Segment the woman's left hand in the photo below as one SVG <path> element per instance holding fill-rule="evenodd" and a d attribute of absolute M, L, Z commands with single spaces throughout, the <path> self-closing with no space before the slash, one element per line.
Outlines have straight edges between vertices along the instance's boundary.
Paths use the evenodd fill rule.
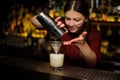
<path fill-rule="evenodd" d="M 87 32 L 85 30 L 80 36 L 69 41 L 64 41 L 64 43 L 62 44 L 67 45 L 72 45 L 72 44 L 76 45 L 80 43 L 84 43 L 85 41 L 84 42 L 85 37 L 87 34 Z"/>

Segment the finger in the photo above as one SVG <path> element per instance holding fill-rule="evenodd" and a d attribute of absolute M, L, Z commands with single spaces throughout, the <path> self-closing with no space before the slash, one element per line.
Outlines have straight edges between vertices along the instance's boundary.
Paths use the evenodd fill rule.
<path fill-rule="evenodd" d="M 62 21 L 58 21 L 57 24 L 57 26 L 60 26 L 62 23 Z"/>
<path fill-rule="evenodd" d="M 79 42 L 80 40 L 80 38 L 75 38 L 69 41 L 72 43 L 75 42 Z"/>
<path fill-rule="evenodd" d="M 54 19 L 56 20 L 53 21 L 57 22 L 62 18 L 60 16 Z"/>
<path fill-rule="evenodd" d="M 69 41 L 64 41 L 63 45 L 71 45 L 71 42 Z"/>
<path fill-rule="evenodd" d="M 62 23 L 60 26 L 62 28 L 66 27 L 64 26 L 66 25 Z"/>
<path fill-rule="evenodd" d="M 65 32 L 68 33 L 68 29 L 66 28 L 64 28 Z"/>
<path fill-rule="evenodd" d="M 85 37 L 87 34 L 87 32 L 85 31 L 79 36 Z"/>
<path fill-rule="evenodd" d="M 83 32 L 80 36 L 71 40 L 71 43 L 84 41 L 84 37 L 86 36 L 87 32 Z"/>

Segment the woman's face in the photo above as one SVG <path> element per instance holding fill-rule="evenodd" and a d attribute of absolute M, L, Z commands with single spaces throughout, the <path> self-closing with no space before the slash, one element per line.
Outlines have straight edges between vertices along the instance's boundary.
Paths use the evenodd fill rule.
<path fill-rule="evenodd" d="M 85 21 L 85 17 L 80 13 L 72 10 L 70 10 L 66 12 L 65 15 L 65 22 L 68 27 L 68 29 L 71 33 L 75 33 L 79 31 L 83 25 Z"/>

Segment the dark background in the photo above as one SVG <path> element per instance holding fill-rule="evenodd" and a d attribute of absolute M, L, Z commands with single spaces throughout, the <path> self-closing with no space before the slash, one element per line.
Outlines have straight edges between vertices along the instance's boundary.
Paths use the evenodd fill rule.
<path fill-rule="evenodd" d="M 33 5 L 37 6 L 41 6 L 43 8 L 47 6 L 48 2 L 48 0 L 2 0 L 4 1 L 0 1 L 0 24 L 2 20 L 3 21 L 6 17 L 6 15 L 8 15 L 9 8 L 13 5 L 16 4 L 23 4 L 27 7 L 29 7 Z"/>
<path fill-rule="evenodd" d="M 15 4 L 22 4 L 26 7 L 31 7 L 33 5 L 37 6 L 41 6 L 42 10 L 43 9 L 48 6 L 48 0 L 4 0 L 0 1 L 0 37 L 4 37 L 3 33 L 2 35 L 3 24 L 7 19 L 7 15 L 8 17 L 10 7 Z"/>

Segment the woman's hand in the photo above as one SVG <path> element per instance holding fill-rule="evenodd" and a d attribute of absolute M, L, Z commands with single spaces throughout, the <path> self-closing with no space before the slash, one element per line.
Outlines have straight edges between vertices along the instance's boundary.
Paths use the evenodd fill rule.
<path fill-rule="evenodd" d="M 67 45 L 69 45 L 74 44 L 75 45 L 82 44 L 86 41 L 84 40 L 86 35 L 87 35 L 87 32 L 85 30 L 80 36 L 69 41 L 66 41 L 62 44 Z"/>
<path fill-rule="evenodd" d="M 66 33 L 68 32 L 67 27 L 66 29 L 65 25 L 61 19 L 60 15 L 59 17 L 55 18 L 55 21 L 58 27 L 61 28 L 65 29 Z"/>
<path fill-rule="evenodd" d="M 65 24 L 61 21 L 61 17 L 57 17 L 56 19 L 55 17 L 55 22 L 56 22 L 58 27 L 63 28 L 65 27 Z"/>
<path fill-rule="evenodd" d="M 36 18 L 38 15 L 36 15 L 32 17 L 31 20 L 30 20 L 33 25 L 37 28 L 43 28 L 41 24 Z"/>

